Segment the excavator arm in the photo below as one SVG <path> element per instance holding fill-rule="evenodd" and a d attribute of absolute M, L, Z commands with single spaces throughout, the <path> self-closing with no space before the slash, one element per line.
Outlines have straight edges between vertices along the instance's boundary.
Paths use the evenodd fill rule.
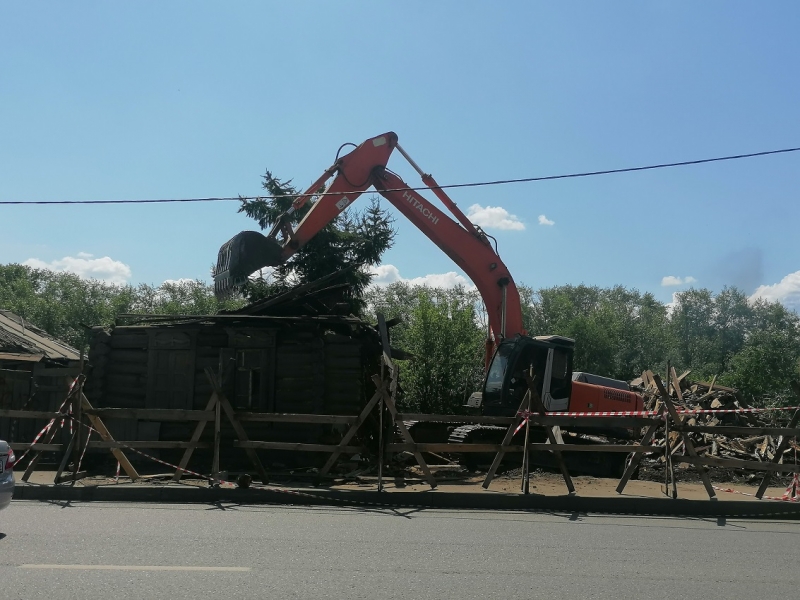
<path fill-rule="evenodd" d="M 507 268 L 491 245 L 486 235 L 468 219 L 429 175 L 424 173 L 400 146 L 396 133 L 389 132 L 365 141 L 348 154 L 340 158 L 303 194 L 296 199 L 289 210 L 281 216 L 266 237 L 256 232 L 242 232 L 221 247 L 215 272 L 215 289 L 219 295 L 224 295 L 258 269 L 283 263 L 369 188 L 373 187 L 455 262 L 475 284 L 485 304 L 495 345 L 503 338 L 524 333 L 519 293 Z M 422 176 L 423 181 L 454 216 L 455 220 L 411 188 L 398 176 L 385 167 L 394 149 L 398 150 Z M 317 195 L 324 184 L 335 175 L 333 182 L 317 200 L 294 230 L 289 223 L 292 214 Z"/>

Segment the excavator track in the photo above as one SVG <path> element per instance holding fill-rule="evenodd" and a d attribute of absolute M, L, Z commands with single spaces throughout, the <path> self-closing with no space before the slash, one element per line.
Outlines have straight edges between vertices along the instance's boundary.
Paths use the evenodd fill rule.
<path fill-rule="evenodd" d="M 625 455 L 618 453 L 605 453 L 563 452 L 569 471 L 577 475 L 608 476 L 617 477 L 621 475 L 621 470 L 624 465 Z M 480 443 L 501 444 L 507 431 L 505 427 L 475 424 L 470 424 L 455 428 L 450 434 L 447 442 L 457 444 Z M 459 456 L 460 463 L 471 471 L 490 464 L 496 455 L 492 453 L 464 453 Z M 532 466 L 555 470 L 559 467 L 552 453 L 544 451 L 530 452 L 529 458 Z M 592 444 L 601 445 L 608 442 L 597 436 L 565 433 L 568 438 L 564 442 L 572 444 Z M 545 429 L 541 427 L 531 427 L 529 439 L 533 442 L 544 442 L 547 438 Z M 518 467 L 522 461 L 522 455 L 518 453 L 505 455 L 502 463 L 507 467 Z M 524 432 L 520 431 L 514 439 L 515 444 L 524 444 Z"/>

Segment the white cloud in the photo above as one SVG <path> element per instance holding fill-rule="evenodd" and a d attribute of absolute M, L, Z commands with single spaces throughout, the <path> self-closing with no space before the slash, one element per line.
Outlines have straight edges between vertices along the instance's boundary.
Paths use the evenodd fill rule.
<path fill-rule="evenodd" d="M 490 206 L 484 207 L 478 204 L 474 204 L 469 207 L 467 215 L 472 222 L 481 227 L 505 230 L 524 230 L 525 226 L 516 216 L 511 214 L 505 209 L 501 207 L 494 207 Z"/>
<path fill-rule="evenodd" d="M 547 226 L 552 226 L 556 223 L 555 222 L 549 219 L 543 214 L 538 216 L 538 221 L 540 225 Z"/>
<path fill-rule="evenodd" d="M 695 283 L 697 281 L 694 277 L 690 276 L 683 278 L 670 275 L 662 278 L 661 285 L 665 287 L 678 286 L 682 285 Z"/>
<path fill-rule="evenodd" d="M 786 276 L 778 283 L 771 285 L 762 285 L 758 287 L 750 298 L 750 300 L 764 299 L 764 300 L 781 302 L 785 306 L 790 309 L 800 311 L 800 270 Z"/>
<path fill-rule="evenodd" d="M 376 267 L 372 267 L 371 271 L 374 275 L 372 282 L 373 285 L 385 286 L 397 282 L 403 282 L 411 285 L 444 288 L 450 288 L 461 285 L 469 289 L 474 289 L 475 287 L 467 278 L 453 271 L 439 274 L 430 274 L 420 277 L 408 279 L 402 277 L 398 269 L 394 265 L 388 264 L 384 264 Z"/>
<path fill-rule="evenodd" d="M 168 284 L 169 285 L 175 285 L 180 286 L 186 284 L 192 284 L 197 280 L 189 278 L 180 278 L 176 280 L 168 279 L 163 281 L 162 285 Z"/>
<path fill-rule="evenodd" d="M 132 275 L 130 267 L 122 262 L 114 260 L 109 257 L 93 258 L 92 254 L 81 252 L 74 257 L 66 257 L 48 262 L 35 258 L 30 258 L 22 263 L 30 267 L 62 272 L 64 271 L 73 273 L 84 279 L 92 278 L 115 284 L 124 284 L 128 282 Z"/>

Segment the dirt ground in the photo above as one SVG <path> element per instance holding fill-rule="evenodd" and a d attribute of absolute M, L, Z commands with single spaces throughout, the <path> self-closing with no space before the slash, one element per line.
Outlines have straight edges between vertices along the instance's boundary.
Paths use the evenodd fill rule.
<path fill-rule="evenodd" d="M 488 493 L 521 494 L 521 471 L 516 469 L 499 474 L 485 491 L 482 486 L 486 472 L 469 473 L 455 466 L 430 465 L 438 484 L 437 490 L 432 491 L 416 466 L 406 469 L 400 474 L 389 474 L 383 478 L 384 489 L 390 493 L 431 491 L 431 493 Z M 377 489 L 378 479 L 375 471 L 355 470 L 316 486 L 313 473 L 307 471 L 272 473 L 269 487 L 308 490 L 324 488 L 368 491 Z M 619 480 L 584 476 L 572 476 L 577 496 L 588 497 L 617 497 L 662 498 L 666 496 L 664 481 L 630 480 L 620 496 L 616 491 Z M 124 477 L 116 478 L 103 476 L 87 477 L 75 483 L 80 486 L 116 485 L 123 486 L 209 486 L 209 481 L 186 476 L 179 484 L 171 483 L 172 473 L 147 474 L 135 483 Z M 561 474 L 537 470 L 531 473 L 530 493 L 547 496 L 560 496 L 569 494 Z M 712 481 L 719 499 L 724 501 L 753 500 L 760 479 L 751 484 L 741 481 L 721 483 Z M 708 495 L 695 472 L 680 471 L 676 474 L 678 498 L 698 500 L 707 499 Z M 765 495 L 780 498 L 784 493 L 789 479 L 782 476 L 780 480 L 773 479 Z M 55 473 L 51 471 L 35 471 L 29 482 L 35 485 L 52 485 Z M 235 485 L 237 474 L 221 474 L 232 483 L 221 484 L 226 487 Z M 253 487 L 262 487 L 254 481 Z M 732 489 L 739 493 L 722 491 Z M 670 486 L 669 497 L 673 493 Z"/>

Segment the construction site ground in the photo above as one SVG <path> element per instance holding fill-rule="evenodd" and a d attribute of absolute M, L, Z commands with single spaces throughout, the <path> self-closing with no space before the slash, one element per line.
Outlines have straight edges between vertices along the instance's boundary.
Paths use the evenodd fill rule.
<path fill-rule="evenodd" d="M 438 468 L 431 466 L 438 483 L 437 489 L 432 491 L 417 467 L 406 469 L 401 475 L 390 473 L 383 477 L 384 491 L 388 494 L 427 493 L 436 494 L 474 494 L 521 495 L 521 472 L 517 468 L 500 474 L 491 482 L 488 490 L 483 490 L 484 472 L 471 473 L 459 468 Z M 17 481 L 17 487 L 73 487 L 78 488 L 95 487 L 124 489 L 137 488 L 171 489 L 192 487 L 209 488 L 210 484 L 208 480 L 186 476 L 178 483 L 172 483 L 172 473 L 161 472 L 144 475 L 133 483 L 126 477 L 92 476 L 54 486 L 55 471 L 34 471 L 27 483 Z M 284 489 L 307 493 L 324 490 L 373 492 L 378 490 L 378 477 L 372 469 L 367 472 L 354 471 L 337 478 L 333 478 L 315 484 L 313 472 L 274 472 L 269 485 L 264 486 L 253 480 L 252 489 Z M 664 480 L 656 481 L 657 473 L 647 473 L 649 480 L 637 479 L 629 481 L 621 495 L 615 491 L 619 480 L 584 476 L 572 476 L 577 496 L 589 498 L 612 498 L 666 499 Z M 531 496 L 557 497 L 569 495 L 564 480 L 560 474 L 539 470 L 531 471 L 529 492 Z M 721 488 L 734 489 L 740 493 L 734 493 L 716 490 L 720 501 L 753 501 L 760 480 L 750 483 L 735 477 L 724 482 L 711 478 L 714 485 Z M 689 500 L 708 500 L 708 496 L 696 473 L 682 469 L 678 474 L 677 488 L 678 498 Z M 780 498 L 785 492 L 788 478 L 774 479 L 764 495 Z M 221 474 L 231 480 L 222 482 L 222 488 L 235 488 L 236 474 Z M 785 503 L 796 506 L 800 503 Z M 673 493 L 670 485 L 669 496 Z"/>

